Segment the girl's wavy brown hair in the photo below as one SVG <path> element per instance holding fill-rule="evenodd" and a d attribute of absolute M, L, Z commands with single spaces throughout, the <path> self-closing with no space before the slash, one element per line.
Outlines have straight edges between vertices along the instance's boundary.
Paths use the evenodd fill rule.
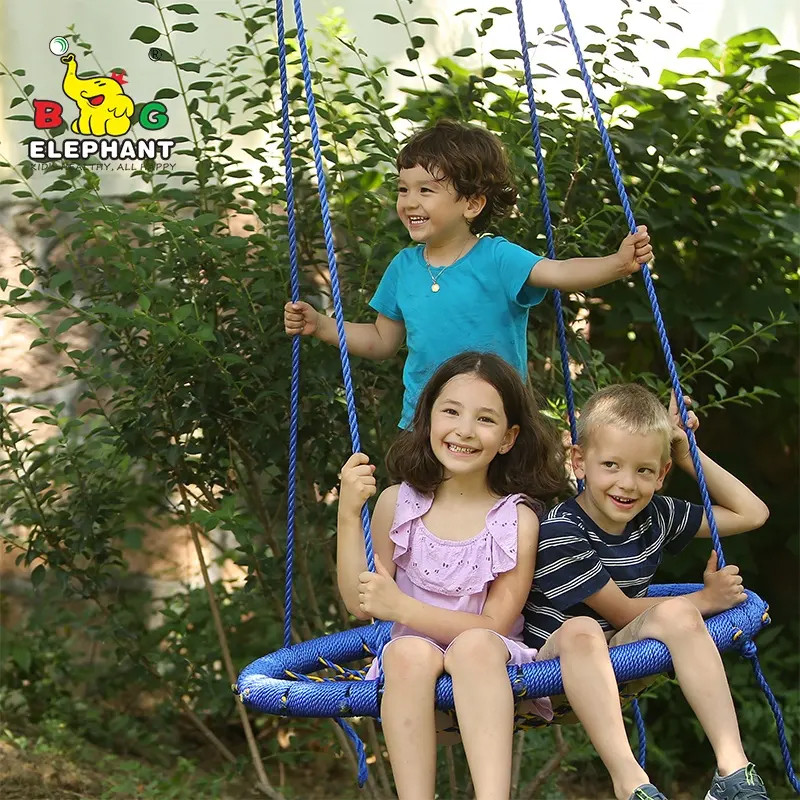
<path fill-rule="evenodd" d="M 471 232 L 476 234 L 486 231 L 492 219 L 507 215 L 516 204 L 517 190 L 513 183 L 506 151 L 499 138 L 482 128 L 445 119 L 413 135 L 402 148 L 397 158 L 397 169 L 412 169 L 418 165 L 429 172 L 439 181 L 446 180 L 451 182 L 459 199 L 485 195 L 487 204 L 470 225 Z"/>
<path fill-rule="evenodd" d="M 445 385 L 458 375 L 473 375 L 492 385 L 501 397 L 508 426 L 519 425 L 520 430 L 513 447 L 505 454 L 498 454 L 489 465 L 487 480 L 490 491 L 499 497 L 519 493 L 527 495 L 541 512 L 545 505 L 567 492 L 567 481 L 563 446 L 554 424 L 540 413 L 533 396 L 515 370 L 501 358 L 491 353 L 465 352 L 450 359 L 440 366 L 422 391 L 415 412 L 411 429 L 402 432 L 391 446 L 386 457 L 386 466 L 392 479 L 406 482 L 422 493 L 433 493 L 445 478 L 443 465 L 435 458 L 430 441 L 432 407 Z"/>

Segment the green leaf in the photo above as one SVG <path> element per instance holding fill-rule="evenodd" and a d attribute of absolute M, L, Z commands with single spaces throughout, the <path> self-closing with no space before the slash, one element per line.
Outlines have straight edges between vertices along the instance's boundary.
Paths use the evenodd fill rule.
<path fill-rule="evenodd" d="M 438 23 L 435 19 L 428 17 L 419 17 L 412 20 L 415 23 L 425 25 L 438 25 Z"/>
<path fill-rule="evenodd" d="M 207 213 L 203 213 L 193 218 L 192 222 L 195 226 L 200 227 L 211 225 L 217 222 L 219 219 L 218 214 L 208 212 Z"/>
<path fill-rule="evenodd" d="M 192 22 L 188 22 L 184 23 L 180 23 L 176 24 L 172 27 L 172 31 L 188 32 L 190 33 L 198 30 L 198 26 Z"/>
<path fill-rule="evenodd" d="M 508 49 L 496 49 L 489 52 L 495 58 L 500 60 L 505 59 L 518 59 L 522 57 L 519 51 Z"/>
<path fill-rule="evenodd" d="M 68 317 L 60 322 L 56 328 L 53 335 L 57 336 L 67 331 L 76 325 L 84 321 L 81 317 Z"/>
<path fill-rule="evenodd" d="M 177 14 L 188 15 L 195 14 L 199 14 L 196 8 L 189 4 L 183 3 L 179 3 L 168 6 L 167 9 Z"/>
<path fill-rule="evenodd" d="M 130 36 L 130 40 L 138 40 L 146 44 L 151 44 L 158 40 L 161 36 L 160 32 L 153 28 L 146 26 L 138 26 Z"/>
<path fill-rule="evenodd" d="M 390 25 L 400 24 L 400 20 L 390 15 L 384 14 L 377 14 L 372 18 Z"/>
<path fill-rule="evenodd" d="M 788 96 L 800 92 L 800 68 L 792 64 L 784 62 L 776 62 L 767 67 L 766 76 L 768 85 L 777 93 Z"/>
<path fill-rule="evenodd" d="M 195 308 L 190 304 L 186 304 L 176 309 L 172 314 L 173 320 L 177 323 L 181 322 L 191 315 Z"/>
<path fill-rule="evenodd" d="M 31 576 L 31 582 L 34 587 L 35 588 L 41 584 L 44 579 L 46 575 L 46 568 L 40 564 L 32 571 Z"/>
<path fill-rule="evenodd" d="M 175 89 L 169 88 L 162 88 L 155 93 L 154 100 L 165 99 L 171 99 L 179 96 L 179 93 Z"/>
<path fill-rule="evenodd" d="M 57 289 L 66 283 L 72 280 L 72 272 L 68 270 L 60 270 L 49 280 L 49 287 L 52 289 Z"/>
<path fill-rule="evenodd" d="M 465 57 L 470 56 L 476 53 L 476 49 L 471 47 L 466 47 L 468 48 L 463 48 L 456 51 L 453 55 L 456 57 Z"/>
<path fill-rule="evenodd" d="M 35 278 L 34 273 L 27 269 L 22 269 L 19 275 L 20 282 L 25 286 L 29 286 L 34 282 Z"/>
<path fill-rule="evenodd" d="M 726 45 L 731 48 L 737 48 L 743 45 L 753 44 L 776 45 L 781 44 L 770 30 L 762 27 L 735 36 L 727 40 Z"/>
<path fill-rule="evenodd" d="M 9 649 L 9 654 L 12 659 L 24 673 L 29 672 L 32 661 L 32 655 L 30 649 L 20 642 L 14 642 Z M 40 565 L 37 569 L 43 568 Z"/>

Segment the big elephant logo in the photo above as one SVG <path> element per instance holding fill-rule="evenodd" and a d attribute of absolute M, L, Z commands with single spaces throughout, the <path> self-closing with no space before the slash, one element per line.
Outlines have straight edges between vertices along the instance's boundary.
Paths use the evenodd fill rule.
<path fill-rule="evenodd" d="M 158 100 L 148 102 L 138 108 L 126 91 L 127 80 L 125 71 L 112 71 L 110 76 L 79 76 L 77 59 L 72 53 L 61 55 L 60 61 L 65 69 L 61 86 L 64 94 L 74 105 L 76 115 L 70 122 L 64 119 L 70 115 L 59 100 L 33 99 L 33 126 L 39 130 L 48 130 L 55 134 L 65 129 L 84 138 L 57 138 L 53 135 L 46 139 L 33 138 L 28 141 L 28 157 L 34 161 L 67 160 L 85 160 L 93 156 L 103 160 L 115 161 L 157 159 L 164 161 L 170 157 L 176 142 L 171 139 L 143 138 L 124 138 L 136 125 L 147 131 L 159 131 L 167 125 L 169 118 L 166 106 Z M 59 54 L 53 43 L 67 43 L 61 36 L 51 40 L 51 52 Z"/>
<path fill-rule="evenodd" d="M 62 85 L 63 93 L 75 102 L 80 115 L 71 125 L 72 132 L 87 135 L 99 136 L 103 135 L 120 136 L 129 131 L 135 103 L 125 93 L 123 86 L 127 82 L 123 72 L 112 72 L 110 77 L 82 78 L 77 76 L 77 62 L 74 55 L 68 54 L 59 59 L 67 66 Z"/>

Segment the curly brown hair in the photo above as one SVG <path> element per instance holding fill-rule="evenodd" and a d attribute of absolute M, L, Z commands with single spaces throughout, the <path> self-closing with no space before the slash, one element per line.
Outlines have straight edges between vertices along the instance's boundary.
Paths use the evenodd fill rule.
<path fill-rule="evenodd" d="M 527 495 L 540 512 L 546 504 L 566 493 L 567 485 L 563 446 L 554 424 L 539 412 L 534 398 L 514 368 L 495 354 L 470 351 L 457 355 L 442 364 L 425 386 L 418 401 L 411 429 L 401 432 L 389 449 L 386 458 L 387 469 L 393 480 L 406 482 L 422 493 L 433 493 L 444 479 L 443 465 L 436 459 L 430 444 L 431 414 L 434 403 L 446 384 L 458 375 L 474 375 L 492 385 L 500 395 L 509 427 L 517 424 L 520 430 L 513 447 L 504 454 L 498 454 L 489 465 L 487 480 L 490 491 L 499 497 L 519 493 Z"/>
<path fill-rule="evenodd" d="M 398 170 L 420 166 L 440 181 L 447 180 L 451 182 L 459 199 L 485 195 L 487 204 L 470 225 L 471 232 L 476 234 L 486 231 L 492 219 L 507 215 L 515 205 L 518 194 L 512 180 L 508 159 L 504 146 L 497 137 L 484 129 L 443 118 L 431 127 L 415 133 L 401 149 L 396 161 Z"/>

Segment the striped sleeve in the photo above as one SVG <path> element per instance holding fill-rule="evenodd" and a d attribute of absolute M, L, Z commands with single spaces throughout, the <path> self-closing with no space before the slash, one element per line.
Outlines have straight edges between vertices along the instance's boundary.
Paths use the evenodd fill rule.
<path fill-rule="evenodd" d="M 556 609 L 563 611 L 581 602 L 602 588 L 611 578 L 594 549 L 577 524 L 568 518 L 555 516 L 547 519 L 541 525 L 534 585 Z"/>
<path fill-rule="evenodd" d="M 652 500 L 658 526 L 665 536 L 665 549 L 671 554 L 676 554 L 682 551 L 697 533 L 702 523 L 704 511 L 702 506 L 679 499 L 658 495 L 654 495 Z"/>

